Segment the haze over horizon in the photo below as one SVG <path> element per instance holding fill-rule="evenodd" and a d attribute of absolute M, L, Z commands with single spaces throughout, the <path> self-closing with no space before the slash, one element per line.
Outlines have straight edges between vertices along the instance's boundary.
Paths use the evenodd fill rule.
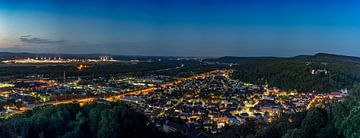
<path fill-rule="evenodd" d="M 0 0 L 0 52 L 62 53 L 103 53 L 121 55 L 172 56 L 274 56 L 278 57 L 304 55 L 311 55 L 317 53 L 328 53 L 355 56 L 360 55 L 360 40 L 355 36 L 360 36 L 360 15 L 359 2 L 352 0 L 337 1 L 333 0 L 315 0 L 293 1 L 277 0 L 272 2 L 263 0 L 241 1 L 225 0 L 221 1 L 213 0 L 186 0 L 182 1 L 170 0 L 95 0 L 91 1 L 77 0 L 70 1 L 56 0 L 51 1 L 45 0 Z"/>

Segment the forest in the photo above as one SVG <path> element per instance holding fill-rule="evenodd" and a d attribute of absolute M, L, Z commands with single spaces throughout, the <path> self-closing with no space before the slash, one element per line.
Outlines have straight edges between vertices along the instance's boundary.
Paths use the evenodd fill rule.
<path fill-rule="evenodd" d="M 302 92 L 320 92 L 318 93 L 327 92 L 338 91 L 342 89 L 349 89 L 356 83 L 360 82 L 360 59 L 355 57 L 350 57 L 325 54 L 319 54 L 312 56 L 300 56 L 289 58 L 251 58 L 246 60 L 233 57 L 231 58 L 221 58 L 218 60 L 225 62 L 233 62 L 238 64 L 233 67 L 235 71 L 232 77 L 243 81 L 262 85 L 267 84 L 271 86 L 286 90 L 296 90 Z M 312 74 L 313 69 L 314 71 L 321 70 L 326 70 L 327 73 Z"/>

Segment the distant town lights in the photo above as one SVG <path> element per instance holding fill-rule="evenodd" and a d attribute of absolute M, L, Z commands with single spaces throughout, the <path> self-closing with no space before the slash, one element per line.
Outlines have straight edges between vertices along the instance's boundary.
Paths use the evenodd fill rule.
<path fill-rule="evenodd" d="M 73 63 L 80 63 L 97 62 L 118 62 L 118 60 L 114 60 L 114 59 L 107 56 L 102 56 L 98 59 L 63 59 L 60 57 L 56 58 L 55 56 L 54 58 L 48 57 L 43 57 L 29 58 L 15 59 L 2 61 L 3 63 L 8 64 L 47 64 L 56 64 Z"/>

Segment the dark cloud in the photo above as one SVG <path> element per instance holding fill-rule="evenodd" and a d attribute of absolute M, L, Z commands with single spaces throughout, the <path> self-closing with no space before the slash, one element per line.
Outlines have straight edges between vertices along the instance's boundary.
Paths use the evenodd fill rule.
<path fill-rule="evenodd" d="M 35 37 L 34 37 L 31 35 L 23 35 L 25 36 L 21 36 L 20 39 L 21 42 L 35 44 L 62 44 L 66 42 L 65 40 L 58 40 L 46 39 Z"/>

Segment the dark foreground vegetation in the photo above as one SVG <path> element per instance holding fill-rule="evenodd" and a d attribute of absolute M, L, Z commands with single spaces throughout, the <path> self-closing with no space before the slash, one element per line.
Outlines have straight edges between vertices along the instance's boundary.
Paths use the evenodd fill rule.
<path fill-rule="evenodd" d="M 134 111 L 130 109 L 125 105 L 121 103 L 113 103 L 111 104 L 92 104 L 81 107 L 77 104 L 60 105 L 53 107 L 42 107 L 15 117 L 7 120 L 2 120 L 0 123 L 0 137 L 3 138 L 19 137 L 30 138 L 34 137 L 53 138 L 59 137 L 66 138 L 86 137 L 87 138 L 97 137 L 102 138 L 123 137 L 127 138 L 136 137 L 167 137 L 165 135 L 156 129 L 150 124 L 147 123 L 147 118 L 142 114 Z"/>

